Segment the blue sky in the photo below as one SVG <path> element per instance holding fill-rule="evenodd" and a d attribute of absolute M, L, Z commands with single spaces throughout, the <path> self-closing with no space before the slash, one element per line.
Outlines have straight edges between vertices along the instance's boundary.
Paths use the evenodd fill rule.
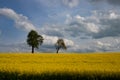
<path fill-rule="evenodd" d="M 55 52 L 55 48 L 54 45 L 58 38 L 63 38 L 68 48 L 65 52 L 90 52 L 111 51 L 120 51 L 120 9 L 119 11 L 120 5 L 120 1 L 118 0 L 0 0 L 0 51 L 3 52 L 27 52 L 31 50 L 31 48 L 26 44 L 26 40 L 28 32 L 33 29 L 35 30 L 45 38 L 43 45 L 36 51 L 52 52 Z"/>

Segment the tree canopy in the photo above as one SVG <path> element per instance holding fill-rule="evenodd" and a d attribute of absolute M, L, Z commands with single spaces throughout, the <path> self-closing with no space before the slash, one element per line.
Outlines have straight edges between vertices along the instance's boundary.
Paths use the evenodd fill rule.
<path fill-rule="evenodd" d="M 55 53 L 58 53 L 61 48 L 63 49 L 67 49 L 66 45 L 65 44 L 63 39 L 58 39 L 55 45 L 57 52 Z"/>
<path fill-rule="evenodd" d="M 42 36 L 38 34 L 35 30 L 31 30 L 28 34 L 27 39 L 27 44 L 32 47 L 32 53 L 34 53 L 34 48 L 39 48 L 39 44 L 40 46 L 42 44 L 44 39 L 43 38 Z"/>

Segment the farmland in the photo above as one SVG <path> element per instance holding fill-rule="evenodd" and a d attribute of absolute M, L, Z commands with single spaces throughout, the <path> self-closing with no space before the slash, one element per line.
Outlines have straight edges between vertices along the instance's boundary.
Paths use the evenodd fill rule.
<path fill-rule="evenodd" d="M 112 52 L 113 53 L 78 53 L 62 53 L 58 54 L 52 53 L 37 53 L 33 54 L 29 53 L 0 53 L 0 80 L 10 80 L 8 79 L 15 80 L 17 79 L 22 80 L 29 80 L 46 79 L 52 80 L 55 79 L 59 80 L 58 79 L 62 80 L 65 79 L 65 80 L 70 78 L 71 79 L 87 79 L 85 80 L 94 79 L 118 79 L 120 75 L 120 53 L 116 53 Z"/>

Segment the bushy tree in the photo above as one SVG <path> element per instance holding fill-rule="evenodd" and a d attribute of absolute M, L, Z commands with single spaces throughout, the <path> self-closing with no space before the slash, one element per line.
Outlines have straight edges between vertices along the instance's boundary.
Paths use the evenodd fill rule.
<path fill-rule="evenodd" d="M 44 39 L 43 38 L 42 36 L 38 34 L 35 30 L 31 30 L 28 34 L 27 39 L 27 44 L 32 47 L 32 53 L 34 53 L 34 48 L 38 48 L 40 44 L 41 45 L 42 44 Z"/>
<path fill-rule="evenodd" d="M 67 49 L 66 45 L 65 44 L 63 39 L 58 39 L 55 45 L 57 52 L 55 53 L 58 53 L 61 48 L 63 49 Z"/>

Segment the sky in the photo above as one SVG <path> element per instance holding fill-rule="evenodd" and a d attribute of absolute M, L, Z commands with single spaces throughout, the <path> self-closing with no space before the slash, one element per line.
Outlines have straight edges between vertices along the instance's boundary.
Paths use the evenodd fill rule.
<path fill-rule="evenodd" d="M 0 52 L 30 52 L 32 48 L 28 46 L 26 42 L 27 36 L 30 30 L 36 30 L 39 34 L 43 36 L 44 40 L 43 44 L 39 47 L 40 48 L 35 50 L 38 52 L 56 52 L 54 44 L 58 41 L 57 40 L 60 38 L 64 39 L 66 45 L 68 49 L 64 51 L 65 50 L 61 50 L 61 52 L 106 52 L 116 51 L 114 52 L 120 51 L 120 4 L 120 0 L 0 0 Z"/>

